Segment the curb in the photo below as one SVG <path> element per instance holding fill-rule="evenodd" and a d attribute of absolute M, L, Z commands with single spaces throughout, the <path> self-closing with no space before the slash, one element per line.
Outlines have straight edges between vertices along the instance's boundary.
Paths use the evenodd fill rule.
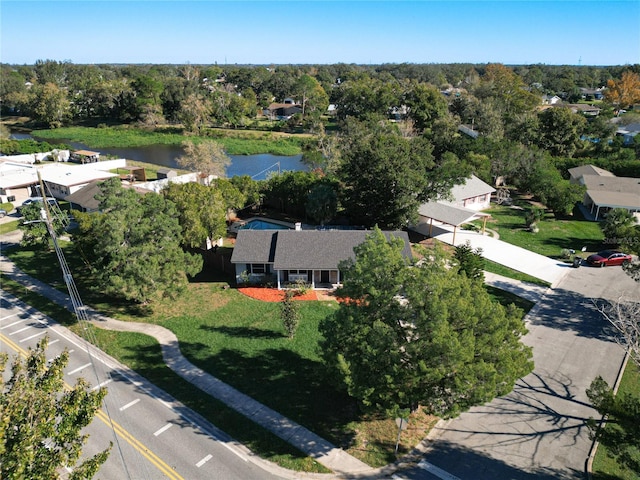
<path fill-rule="evenodd" d="M 594 459 L 598 449 L 599 443 L 596 439 L 594 439 L 587 458 L 585 462 L 585 471 L 586 477 L 590 480 L 592 480 L 593 476 L 592 467 Z M 628 352 L 626 352 L 619 370 L 613 388 L 614 397 L 617 393 L 629 358 Z M 598 426 L 598 430 L 603 429 L 606 425 L 608 415 L 604 414 L 601 419 Z"/>

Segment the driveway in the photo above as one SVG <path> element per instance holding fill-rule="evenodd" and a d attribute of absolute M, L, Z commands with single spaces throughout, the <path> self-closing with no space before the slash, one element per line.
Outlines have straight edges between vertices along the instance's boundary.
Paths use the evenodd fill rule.
<path fill-rule="evenodd" d="M 529 332 L 523 341 L 533 347 L 535 371 L 517 382 L 514 391 L 485 405 L 474 408 L 439 428 L 430 442 L 424 460 L 456 478 L 480 480 L 511 479 L 582 478 L 591 444 L 585 422 L 590 417 L 597 417 L 597 413 L 589 404 L 585 391 L 596 376 L 601 375 L 611 386 L 616 381 L 625 353 L 612 339 L 612 330 L 596 310 L 591 299 L 603 300 L 614 299 L 623 292 L 640 302 L 640 287 L 617 267 L 602 269 L 583 267 L 578 269 L 570 269 L 557 288 L 548 292 L 526 318 Z M 410 478 L 434 478 L 425 474 Z"/>
<path fill-rule="evenodd" d="M 481 248 L 484 258 L 548 282 L 553 286 L 557 285 L 568 272 L 572 269 L 570 265 L 530 251 L 477 232 L 457 229 L 455 236 L 455 246 L 469 242 L 473 248 Z M 453 245 L 453 227 L 445 225 L 439 225 L 433 224 L 432 231 L 432 236 L 445 243 Z"/>

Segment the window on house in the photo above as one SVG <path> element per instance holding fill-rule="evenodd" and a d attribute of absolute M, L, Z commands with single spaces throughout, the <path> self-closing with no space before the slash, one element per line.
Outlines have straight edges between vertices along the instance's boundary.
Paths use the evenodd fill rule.
<path fill-rule="evenodd" d="M 267 273 L 268 267 L 264 264 L 250 264 L 250 273 L 255 274 L 263 274 Z"/>
<path fill-rule="evenodd" d="M 481 203 L 485 202 L 486 200 L 486 194 L 484 195 L 482 195 L 478 197 L 478 202 Z"/>

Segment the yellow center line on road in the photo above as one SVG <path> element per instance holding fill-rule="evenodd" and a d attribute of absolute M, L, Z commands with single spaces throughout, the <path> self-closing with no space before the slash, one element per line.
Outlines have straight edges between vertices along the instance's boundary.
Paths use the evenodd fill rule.
<path fill-rule="evenodd" d="M 160 458 L 125 429 L 114 421 L 100 408 L 96 413 L 96 417 L 98 418 L 129 444 L 146 458 L 164 474 L 171 480 L 183 480 L 185 479 L 181 476 Z M 5 334 L 0 333 L 0 342 L 6 343 L 10 348 L 20 355 L 26 358 L 28 356 L 28 352 L 8 338 Z M 64 382 L 65 388 L 71 391 L 72 387 L 68 383 Z"/>

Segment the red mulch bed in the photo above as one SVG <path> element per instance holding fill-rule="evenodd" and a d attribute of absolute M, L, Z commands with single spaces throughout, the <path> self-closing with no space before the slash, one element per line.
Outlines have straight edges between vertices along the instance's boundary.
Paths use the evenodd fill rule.
<path fill-rule="evenodd" d="M 237 290 L 247 296 L 254 299 L 269 302 L 279 302 L 283 300 L 285 294 L 285 290 L 279 290 L 271 288 L 249 287 L 242 287 Z M 295 295 L 293 300 L 312 301 L 319 300 L 315 291 L 310 290 L 303 295 Z"/>

